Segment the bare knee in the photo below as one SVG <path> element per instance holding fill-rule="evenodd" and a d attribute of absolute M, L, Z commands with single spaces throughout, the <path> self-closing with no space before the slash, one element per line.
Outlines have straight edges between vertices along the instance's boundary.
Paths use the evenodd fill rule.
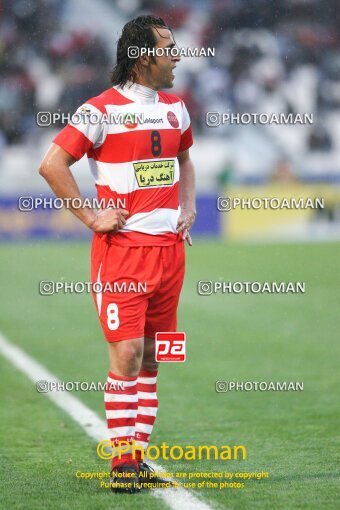
<path fill-rule="evenodd" d="M 142 363 L 142 367 L 144 370 L 151 371 L 157 371 L 158 369 L 159 363 L 155 361 L 155 340 L 151 338 L 146 337 L 144 343 L 144 350 Z"/>
<path fill-rule="evenodd" d="M 138 375 L 141 367 L 143 352 L 143 340 L 141 337 L 140 339 L 128 340 L 114 343 L 109 345 L 110 353 L 110 369 L 114 374 L 130 377 L 134 377 Z"/>
<path fill-rule="evenodd" d="M 148 371 L 157 371 L 159 366 L 159 363 L 154 360 L 150 359 L 144 359 L 143 357 L 142 365 L 142 369 Z"/>

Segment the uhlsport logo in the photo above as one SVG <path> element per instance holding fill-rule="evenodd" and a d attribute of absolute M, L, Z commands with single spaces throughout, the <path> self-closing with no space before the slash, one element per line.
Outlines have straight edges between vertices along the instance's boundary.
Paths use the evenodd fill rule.
<path fill-rule="evenodd" d="M 155 360 L 158 362 L 184 362 L 186 358 L 186 351 L 185 344 L 186 336 L 184 332 L 158 332 L 155 337 L 156 351 Z"/>

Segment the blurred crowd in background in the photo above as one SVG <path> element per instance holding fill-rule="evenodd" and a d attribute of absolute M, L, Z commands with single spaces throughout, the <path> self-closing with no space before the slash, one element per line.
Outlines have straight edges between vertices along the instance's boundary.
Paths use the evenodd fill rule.
<path fill-rule="evenodd" d="M 62 19 L 67 2 L 56 0 L 0 0 L 0 68 L 1 74 L 0 97 L 0 129 L 3 142 L 10 144 L 20 142 L 36 128 L 36 114 L 38 110 L 71 112 L 88 97 L 95 95 L 103 88 L 107 88 L 108 68 L 112 60 L 104 43 L 96 35 L 89 36 L 80 30 L 72 32 L 63 29 Z"/>
<path fill-rule="evenodd" d="M 242 138 L 247 133 L 249 146 L 253 142 L 260 154 L 274 151 L 276 164 L 285 169 L 296 158 L 319 154 L 333 155 L 326 165 L 331 167 L 340 151 L 340 45 L 340 31 L 337 24 L 337 4 L 335 0 L 189 0 L 159 0 L 99 0 L 97 5 L 99 17 L 101 2 L 111 7 L 113 19 L 116 12 L 124 22 L 145 12 L 159 15 L 172 27 L 179 46 L 216 47 L 216 57 L 181 59 L 174 91 L 184 99 L 190 113 L 196 136 L 232 141 L 235 150 L 243 151 Z M 81 103 L 110 86 L 109 77 L 115 58 L 115 46 L 119 33 L 108 34 L 96 33 L 95 26 L 91 34 L 75 22 L 72 29 L 65 22 L 71 0 L 0 0 L 0 147 L 31 143 L 35 136 L 39 140 L 39 129 L 36 123 L 36 111 L 73 112 Z M 209 129 L 205 124 L 206 111 L 232 112 L 299 113 L 314 113 L 314 124 L 307 126 L 223 126 Z"/>

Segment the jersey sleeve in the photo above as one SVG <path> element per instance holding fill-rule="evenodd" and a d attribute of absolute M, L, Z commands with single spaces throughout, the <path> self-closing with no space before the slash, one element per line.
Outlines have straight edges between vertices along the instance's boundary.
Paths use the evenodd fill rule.
<path fill-rule="evenodd" d="M 85 103 L 81 106 L 80 106 L 72 117 L 71 121 L 63 128 L 53 140 L 53 142 L 70 154 L 77 160 L 81 159 L 90 149 L 95 148 L 101 145 L 105 138 L 105 123 L 101 122 L 104 112 L 89 103 Z"/>
<path fill-rule="evenodd" d="M 182 152 L 189 149 L 193 144 L 193 140 L 191 124 L 190 117 L 186 107 L 184 103 L 182 103 L 182 121 L 181 138 L 180 143 L 179 152 Z"/>

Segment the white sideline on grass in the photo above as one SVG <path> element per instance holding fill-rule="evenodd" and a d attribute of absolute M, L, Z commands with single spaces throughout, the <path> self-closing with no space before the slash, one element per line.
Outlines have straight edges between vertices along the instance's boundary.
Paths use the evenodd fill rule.
<path fill-rule="evenodd" d="M 56 405 L 64 411 L 93 439 L 97 442 L 107 438 L 107 430 L 106 423 L 78 399 L 66 392 L 59 392 L 54 390 L 44 394 Z M 1 354 L 34 383 L 39 381 L 62 382 L 50 372 L 42 365 L 27 354 L 20 348 L 9 341 L 4 335 L 0 333 L 0 350 Z M 163 500 L 172 510 L 211 510 L 212 507 L 200 500 L 187 490 L 181 488 L 179 489 L 159 489 L 150 491 L 152 495 Z M 164 468 L 157 464 L 148 462 L 154 469 L 160 472 L 165 472 Z"/>

